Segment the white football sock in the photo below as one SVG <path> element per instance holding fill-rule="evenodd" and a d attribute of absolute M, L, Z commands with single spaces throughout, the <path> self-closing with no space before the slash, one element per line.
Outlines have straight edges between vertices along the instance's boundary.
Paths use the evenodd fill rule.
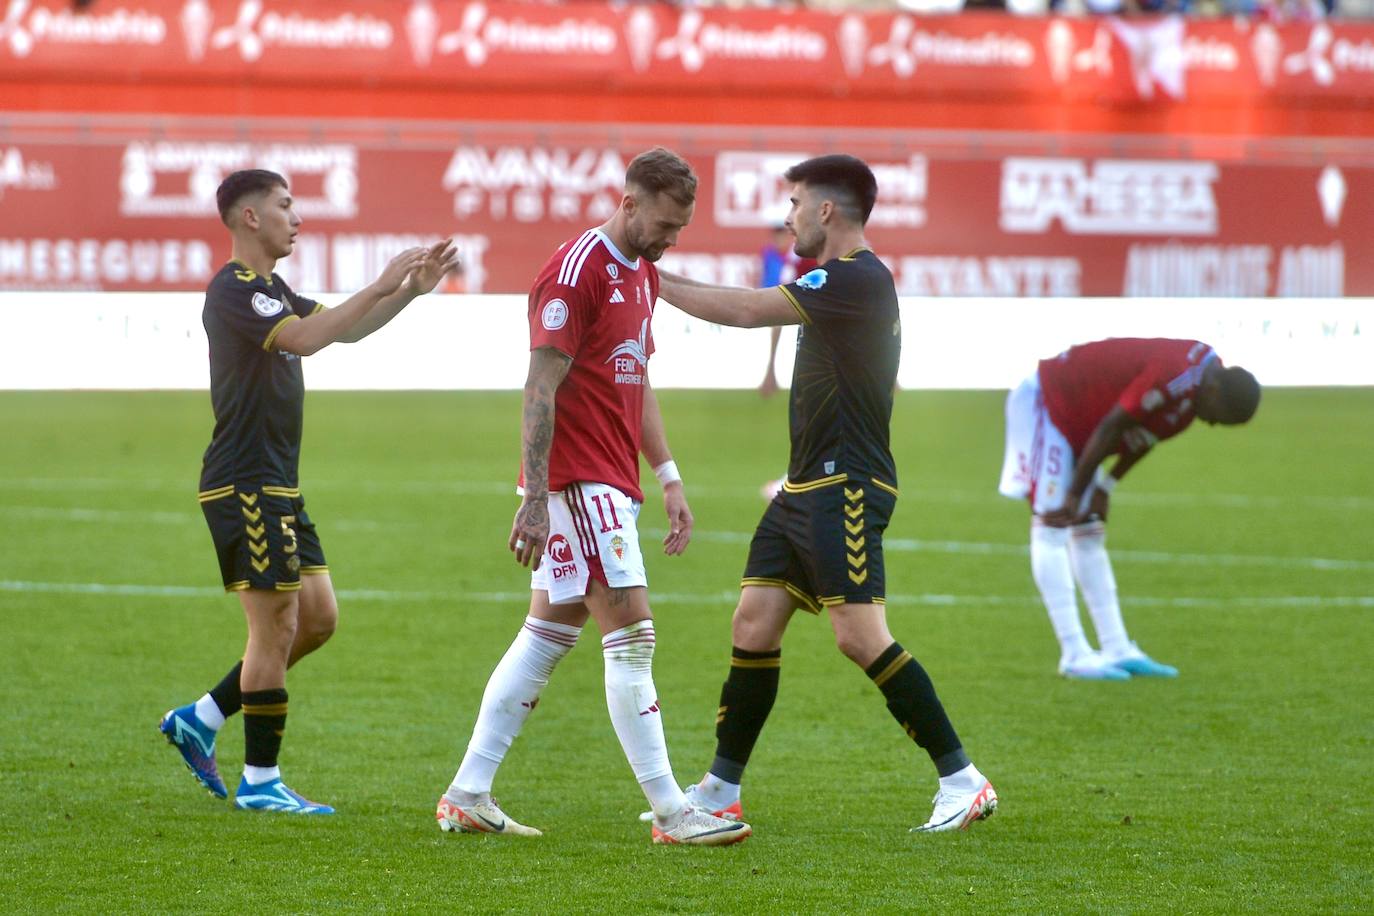
<path fill-rule="evenodd" d="M 1031 565 L 1033 576 L 1047 610 L 1056 636 L 1061 646 L 1062 660 L 1072 660 L 1091 653 L 1092 649 L 1086 640 L 1079 615 L 1069 554 L 1069 529 L 1051 527 L 1032 520 L 1030 542 Z"/>
<path fill-rule="evenodd" d="M 226 720 L 222 712 L 210 694 L 207 693 L 194 703 L 194 710 L 197 717 L 205 726 L 216 732 L 221 729 Z"/>
<path fill-rule="evenodd" d="M 681 813 L 687 803 L 673 776 L 667 752 L 657 694 L 652 677 L 652 660 L 656 643 L 652 620 L 642 620 L 605 635 L 602 640 L 605 665 L 605 689 L 609 714 L 625 755 L 656 816 L 662 822 L 671 822 Z"/>
<path fill-rule="evenodd" d="M 708 772 L 697 785 L 697 795 L 710 806 L 712 810 L 723 810 L 741 799 L 741 785 L 726 781 Z"/>
<path fill-rule="evenodd" d="M 1110 658 L 1118 657 L 1130 648 L 1118 600 L 1117 587 L 1108 553 L 1105 547 L 1105 523 L 1092 522 L 1073 527 L 1069 545 L 1073 572 L 1093 619 L 1100 647 L 1103 653 Z"/>
<path fill-rule="evenodd" d="M 463 802 L 490 792 L 495 775 L 505 755 L 530 713 L 534 708 L 556 665 L 575 645 L 581 628 L 528 617 L 524 625 L 493 672 L 486 686 L 474 731 L 461 765 L 450 787 L 453 800 Z"/>
<path fill-rule="evenodd" d="M 266 767 L 261 767 L 245 764 L 243 774 L 246 781 L 251 785 L 259 785 L 280 778 L 280 770 L 278 766 Z"/>
<path fill-rule="evenodd" d="M 939 781 L 941 788 L 953 790 L 974 790 L 981 789 L 986 779 L 971 762 L 959 771 L 944 777 L 940 777 Z"/>

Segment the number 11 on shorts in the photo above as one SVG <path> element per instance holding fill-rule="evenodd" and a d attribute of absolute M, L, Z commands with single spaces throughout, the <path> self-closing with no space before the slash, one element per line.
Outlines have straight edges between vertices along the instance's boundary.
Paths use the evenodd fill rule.
<path fill-rule="evenodd" d="M 609 494 L 594 494 L 592 499 L 597 508 L 601 526 L 601 533 L 607 533 L 613 530 L 620 530 L 622 526 L 616 514 L 613 502 Z M 610 516 L 610 525 L 607 521 L 607 511 Z"/>

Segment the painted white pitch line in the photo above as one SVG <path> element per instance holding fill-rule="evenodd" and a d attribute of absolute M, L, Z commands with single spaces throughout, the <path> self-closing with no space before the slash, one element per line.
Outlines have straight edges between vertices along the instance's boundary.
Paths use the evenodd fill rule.
<path fill-rule="evenodd" d="M 1113 502 L 1131 505 L 1154 506 L 1214 506 L 1238 509 L 1272 510 L 1297 507 L 1335 511 L 1374 509 L 1374 497 L 1358 495 L 1338 496 L 1281 496 L 1225 493 L 1139 493 L 1128 489 L 1113 495 Z M 306 491 L 347 489 L 354 492 L 514 496 L 514 481 L 473 481 L 457 480 L 389 482 L 340 480 L 314 477 L 305 485 Z M 194 482 L 188 478 L 167 480 L 101 478 L 0 478 L 0 489 L 42 491 L 99 490 L 123 490 L 185 492 L 189 498 L 194 492 Z M 996 493 L 995 484 L 984 491 L 902 488 L 903 496 L 919 502 L 954 504 L 989 504 L 1005 502 L 1005 498 Z M 715 485 L 692 483 L 690 493 L 703 497 L 759 500 L 759 485 Z"/>
<path fill-rule="evenodd" d="M 1357 571 L 1374 570 L 1374 561 L 1311 557 L 1174 553 L 1170 552 L 1112 549 L 1109 553 L 1114 560 L 1152 564 L 1173 564 L 1297 568 L 1326 571 Z M 883 552 L 936 553 L 958 555 L 1002 555 L 1028 557 L 1029 549 L 1027 545 L 987 542 L 941 541 L 884 537 Z M 747 544 L 752 540 L 752 533 L 698 530 L 693 533 L 693 540 L 724 543 Z M 647 528 L 640 531 L 647 537 L 661 539 L 668 532 Z"/>
<path fill-rule="evenodd" d="M 1163 565 L 1177 564 L 1202 566 L 1295 568 L 1316 571 L 1374 571 L 1374 561 L 1316 557 L 1181 553 L 1157 551 L 1113 549 L 1110 554 L 1118 562 Z M 87 523 L 142 523 L 202 525 L 201 514 L 139 510 L 104 510 L 52 507 L 0 507 L 0 517 Z M 930 553 L 954 555 L 1028 556 L 1028 547 L 1022 544 L 928 540 L 890 537 L 884 540 L 884 551 L 891 553 Z M 419 526 L 414 522 L 387 523 L 374 520 L 344 518 L 325 523 L 325 531 L 374 531 L 392 528 L 413 529 Z M 746 544 L 753 538 L 749 532 L 696 530 L 693 540 L 715 543 Z M 646 528 L 641 531 L 646 537 L 661 539 L 667 534 L 665 530 Z"/>
<path fill-rule="evenodd" d="M 1129 605 L 1180 608 L 1374 608 L 1374 596 L 1336 596 L 1288 595 L 1279 596 L 1180 597 L 1128 596 L 1125 600 Z M 0 592 L 176 598 L 214 598 L 225 595 L 219 587 L 97 583 L 76 583 L 0 580 Z M 339 597 L 345 601 L 412 602 L 448 601 L 455 604 L 470 603 L 527 605 L 529 591 L 462 593 L 445 590 L 339 589 Z M 965 595 L 925 593 L 909 595 L 888 595 L 888 605 L 946 606 L 1038 606 L 1041 600 L 1035 595 Z M 687 593 L 654 592 L 650 589 L 651 604 L 715 604 L 731 607 L 739 595 L 734 591 Z"/>

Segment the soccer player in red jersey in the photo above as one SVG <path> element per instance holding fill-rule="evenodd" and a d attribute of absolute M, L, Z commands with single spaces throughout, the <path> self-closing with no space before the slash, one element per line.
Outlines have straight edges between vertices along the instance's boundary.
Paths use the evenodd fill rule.
<path fill-rule="evenodd" d="M 1235 425 L 1247 422 L 1257 410 L 1261 388 L 1251 373 L 1239 367 L 1225 367 L 1209 345 L 1193 340 L 1120 338 L 1082 344 L 1039 363 L 1038 370 L 1011 392 L 1006 403 L 1006 448 L 1000 488 L 1002 495 L 1029 501 L 1032 513 L 1030 544 L 1032 573 L 1061 646 L 1059 674 L 1074 679 L 1124 680 L 1134 676 L 1176 677 L 1177 669 L 1151 659 L 1127 636 L 1105 538 L 1110 495 L 1117 482 L 1159 442 L 1181 433 L 1197 418 L 1209 424 Z M 1100 651 L 1093 650 L 1084 636 L 1075 595 L 1075 580 L 1082 591 L 1096 629 Z M 1117 457 L 1109 471 L 1102 463 L 1111 456 Z"/>
<path fill-rule="evenodd" d="M 617 736 L 653 811 L 652 839 L 657 843 L 724 845 L 746 839 L 751 828 L 691 806 L 675 781 L 667 753 L 659 704 L 652 677 L 655 636 L 636 526 L 643 496 L 638 482 L 641 451 L 662 483 L 670 531 L 663 544 L 666 555 L 681 554 L 691 537 L 692 520 L 646 368 L 654 347 L 650 324 L 660 285 L 655 263 L 692 218 L 697 181 L 688 163 L 661 147 L 639 155 L 629 165 L 622 202 L 611 220 L 563 244 L 540 271 L 528 299 L 532 357 L 525 389 L 522 431 L 522 500 L 508 542 L 521 566 L 534 566 L 529 616 L 487 684 L 471 741 L 454 780 L 438 804 L 436 816 L 442 830 L 532 836 L 541 832 L 513 821 L 490 797 L 494 775 L 559 660 L 571 650 L 589 616 L 602 631 L 606 701 Z"/>

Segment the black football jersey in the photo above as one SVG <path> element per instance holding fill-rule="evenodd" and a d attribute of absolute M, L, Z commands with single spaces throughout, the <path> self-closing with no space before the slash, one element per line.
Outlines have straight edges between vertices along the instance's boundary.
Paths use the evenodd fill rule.
<path fill-rule="evenodd" d="M 314 314 L 324 306 L 294 293 L 279 276 L 263 277 L 237 261 L 230 261 L 214 276 L 207 290 L 202 320 L 208 337 L 212 404 L 216 423 L 211 442 L 204 455 L 200 489 L 204 491 L 239 482 L 296 487 L 302 428 L 304 389 L 301 358 L 273 346 L 278 333 L 289 322 Z"/>
<path fill-rule="evenodd" d="M 831 260 L 780 288 L 801 315 L 789 409 L 791 452 L 788 473 L 788 489 L 848 480 L 874 480 L 895 488 L 898 479 L 890 447 L 890 423 L 901 348 L 901 331 L 898 300 L 891 272 L 871 250 L 863 248 Z"/>

